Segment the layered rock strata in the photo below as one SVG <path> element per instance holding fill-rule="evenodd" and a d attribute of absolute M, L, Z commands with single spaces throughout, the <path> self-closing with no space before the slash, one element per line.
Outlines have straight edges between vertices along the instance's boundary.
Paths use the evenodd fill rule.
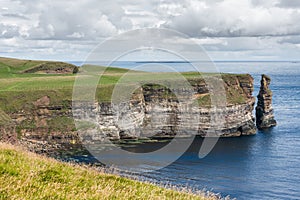
<path fill-rule="evenodd" d="M 264 129 L 276 126 L 277 122 L 274 118 L 274 112 L 272 106 L 272 92 L 269 88 L 269 87 L 271 80 L 267 75 L 262 75 L 261 82 L 260 90 L 258 95 L 257 98 L 258 100 L 256 108 L 256 125 L 258 129 Z"/>
<path fill-rule="evenodd" d="M 213 116 L 222 116 L 224 122 L 223 126 L 219 127 L 212 136 L 231 137 L 245 135 L 251 135 L 256 133 L 256 129 L 252 112 L 254 108 L 255 99 L 252 95 L 253 89 L 253 78 L 249 75 L 242 76 L 233 76 L 229 79 L 224 79 L 225 87 L 228 98 L 240 98 L 238 103 L 229 103 L 233 99 L 229 99 L 225 108 L 216 109 L 209 106 L 192 106 L 179 104 L 178 95 L 165 95 L 172 93 L 168 88 L 158 85 L 145 84 L 133 97 L 130 101 L 123 104 L 99 103 L 95 103 L 92 108 L 78 104 L 74 107 L 76 115 L 75 118 L 80 118 L 80 116 L 85 116 L 83 121 L 91 121 L 93 117 L 95 125 L 99 125 L 98 129 L 84 130 L 83 140 L 88 141 L 93 141 L 102 140 L 104 136 L 114 140 L 121 139 L 146 138 L 146 137 L 157 138 L 165 138 L 177 136 L 186 137 L 193 135 L 208 136 L 215 125 L 211 120 Z M 194 103 L 201 98 L 207 97 L 209 92 L 203 80 L 194 80 L 190 82 L 193 88 L 193 94 L 189 99 Z M 190 94 L 187 88 L 183 88 L 178 93 L 183 95 Z M 82 109 L 87 107 L 87 110 Z"/>
<path fill-rule="evenodd" d="M 14 123 L 18 137 L 25 138 L 29 140 L 51 140 L 74 143 L 80 142 L 80 140 L 89 141 L 103 140 L 104 136 L 114 140 L 125 139 L 140 139 L 148 137 L 155 138 L 170 138 L 176 135 L 186 137 L 193 135 L 207 136 L 216 124 L 211 123 L 211 117 L 215 115 L 223 115 L 224 123 L 217 131 L 217 136 L 226 137 L 230 137 L 256 134 L 256 129 L 252 112 L 254 108 L 255 99 L 252 95 L 253 89 L 253 78 L 249 75 L 231 75 L 224 78 L 224 86 L 227 96 L 227 102 L 225 107 L 217 109 L 201 103 L 210 100 L 208 89 L 203 79 L 197 79 L 189 80 L 192 87 L 193 96 L 187 96 L 191 103 L 196 103 L 196 107 L 178 103 L 181 94 L 185 99 L 187 94 L 191 94 L 190 88 L 180 88 L 179 96 L 174 96 L 170 90 L 163 86 L 151 84 L 147 84 L 138 89 L 128 102 L 123 104 L 114 104 L 110 102 L 95 102 L 91 105 L 87 106 L 82 102 L 74 105 L 73 109 L 75 116 L 72 116 L 72 112 L 71 101 L 58 105 L 53 105 L 51 101 L 51 97 L 44 96 L 31 103 L 33 110 L 28 111 L 24 110 L 14 113 L 8 114 Z M 86 124 L 82 123 L 81 126 L 84 127 L 85 134 L 79 136 L 73 121 L 73 117 L 77 118 L 82 117 Z"/>

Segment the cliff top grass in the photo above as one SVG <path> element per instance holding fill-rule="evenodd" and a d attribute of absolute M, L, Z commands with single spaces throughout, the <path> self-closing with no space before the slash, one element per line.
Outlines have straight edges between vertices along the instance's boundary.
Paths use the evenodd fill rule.
<path fill-rule="evenodd" d="M 35 74 L 70 74 L 77 73 L 78 71 L 78 67 L 74 65 L 68 63 L 52 61 L 42 61 L 28 60 L 24 60 L 8 58 L 0 57 L 0 78 L 5 78 L 26 77 L 31 77 Z"/>
<path fill-rule="evenodd" d="M 0 58 L 0 108 L 7 113 L 11 113 L 25 109 L 31 109 L 33 102 L 46 95 L 50 97 L 52 105 L 61 105 L 61 104 L 72 101 L 72 94 L 75 78 L 75 74 L 54 74 L 36 73 L 34 69 L 38 69 L 42 66 L 48 65 L 53 68 L 53 66 L 58 65 L 58 67 L 69 66 L 69 64 L 58 62 L 43 61 L 23 60 L 8 58 Z M 165 80 L 167 79 L 172 80 L 179 74 L 169 73 L 151 73 L 111 67 L 107 67 L 105 71 L 98 83 L 98 87 L 96 95 L 99 101 L 110 101 L 111 94 L 115 85 L 125 73 L 128 75 L 130 81 L 146 80 L 157 79 Z M 227 91 L 227 102 L 233 104 L 243 103 L 245 100 L 242 94 L 244 92 L 242 91 L 231 89 Z M 204 82 L 199 72 L 185 72 L 181 74 L 190 81 L 202 79 L 202 82 Z M 226 74 L 222 74 L 222 78 L 226 81 L 229 82 L 239 77 L 239 79 L 248 78 L 248 75 Z M 210 97 L 206 95 L 199 98 L 199 105 L 205 105 L 210 103 Z M 83 67 L 79 69 L 79 74 L 86 69 Z M 215 74 L 204 74 L 213 76 Z M 96 67 L 101 68 L 101 66 L 93 66 Z"/>
<path fill-rule="evenodd" d="M 160 187 L 150 183 L 141 182 L 102 172 L 98 170 L 83 166 L 67 163 L 63 163 L 58 161 L 25 151 L 20 148 L 5 144 L 0 142 L 0 199 L 26 199 L 30 200 L 35 199 L 120 199 L 191 199 L 212 200 L 216 197 L 205 197 L 201 194 L 197 195 L 186 191 L 177 191 Z"/>

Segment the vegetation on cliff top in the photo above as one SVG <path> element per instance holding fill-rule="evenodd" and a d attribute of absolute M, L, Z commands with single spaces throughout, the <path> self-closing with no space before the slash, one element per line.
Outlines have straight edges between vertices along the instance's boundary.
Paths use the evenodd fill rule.
<path fill-rule="evenodd" d="M 68 63 L 51 61 L 43 61 L 23 60 L 7 58 L 0 57 L 0 78 L 4 78 L 25 77 L 29 77 L 33 76 L 34 73 L 41 74 L 73 74 L 78 72 L 78 67 L 74 65 Z"/>
<path fill-rule="evenodd" d="M 47 95 L 51 98 L 50 106 L 60 106 L 67 109 L 71 106 L 72 94 L 75 78 L 75 74 L 52 74 L 34 73 L 37 71 L 32 70 L 51 63 L 51 68 L 57 64 L 59 68 L 64 65 L 68 66 L 69 64 L 62 64 L 59 62 L 37 61 L 12 59 L 8 58 L 0 58 L 0 109 L 2 112 L 0 119 L 1 123 L 5 123 L 5 119 L 7 119 L 7 115 L 4 115 L 23 111 L 30 111 L 35 108 L 33 104 L 35 101 Z M 118 68 L 108 67 L 99 81 L 98 90 L 97 88 L 96 96 L 100 101 L 105 102 L 110 101 L 115 84 L 119 81 L 122 76 L 127 73 L 130 81 L 158 79 L 164 80 L 168 79 L 172 80 L 179 74 L 169 73 L 149 73 Z M 226 74 L 222 74 L 222 77 L 225 83 L 225 86 L 228 104 L 237 104 L 244 103 L 246 98 L 244 91 L 237 84 L 237 80 L 249 79 L 249 75 Z M 198 72 L 186 72 L 181 74 L 189 81 L 204 84 L 206 84 Z M 198 101 L 200 106 L 205 106 L 210 105 L 210 98 L 209 94 L 199 96 Z M 215 74 L 204 74 L 213 76 Z"/>
<path fill-rule="evenodd" d="M 215 197 L 205 197 L 186 192 L 181 192 L 163 188 L 149 183 L 140 182 L 122 177 L 101 172 L 85 167 L 68 163 L 64 163 L 48 158 L 24 151 L 18 148 L 0 142 L 0 199 L 88 199 L 203 199 L 215 199 Z"/>

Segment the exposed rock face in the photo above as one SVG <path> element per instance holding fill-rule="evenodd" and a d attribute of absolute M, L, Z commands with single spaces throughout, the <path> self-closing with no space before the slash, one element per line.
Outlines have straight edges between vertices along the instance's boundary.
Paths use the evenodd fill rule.
<path fill-rule="evenodd" d="M 274 112 L 272 106 L 272 92 L 269 88 L 270 83 L 271 81 L 270 77 L 266 76 L 267 75 L 262 75 L 261 81 L 261 85 L 259 93 L 257 97 L 258 99 L 256 110 L 256 125 L 258 129 L 264 129 L 269 128 L 273 126 L 276 126 L 276 121 L 274 118 Z"/>
<path fill-rule="evenodd" d="M 56 74 L 73 74 L 77 73 L 79 69 L 78 68 L 77 66 L 68 63 L 60 62 L 46 62 L 24 71 L 22 72 L 25 73 L 37 73 Z"/>
<path fill-rule="evenodd" d="M 104 136 L 114 140 L 151 137 L 158 138 L 166 138 L 178 135 L 184 137 L 194 135 L 207 136 L 211 127 L 215 125 L 211 123 L 211 116 L 220 114 L 224 116 L 225 120 L 224 124 L 218 131 L 218 136 L 225 137 L 232 137 L 244 135 L 251 135 L 256 133 L 256 129 L 254 119 L 252 112 L 254 108 L 255 99 L 252 95 L 253 89 L 253 78 L 249 75 L 231 75 L 224 78 L 224 82 L 228 100 L 226 107 L 222 109 L 216 109 L 209 106 L 198 105 L 196 109 L 190 109 L 178 103 L 178 99 L 174 95 L 170 95 L 170 90 L 162 86 L 147 84 L 140 88 L 132 97 L 129 103 L 116 105 L 109 102 L 96 102 L 88 108 L 79 104 L 72 108 L 79 111 L 74 113 L 83 116 L 86 122 L 91 122 L 96 120 L 95 128 L 89 128 L 91 124 L 82 124 L 82 126 L 87 128 L 84 135 L 80 139 L 90 141 L 103 140 Z M 27 111 L 20 110 L 19 112 L 9 114 L 11 118 L 16 125 L 16 130 L 19 135 L 28 140 L 52 140 L 66 142 L 80 142 L 73 120 L 71 102 L 65 102 L 60 105 L 52 105 L 50 96 L 44 96 L 29 104 L 34 105 L 33 110 Z M 195 79 L 190 82 L 193 90 L 193 96 L 190 96 L 191 101 L 196 102 L 201 98 L 209 97 L 209 93 L 204 81 L 200 79 Z M 186 88 L 180 88 L 179 93 L 183 95 L 192 93 Z M 83 106 L 90 111 L 82 110 Z"/>
<path fill-rule="evenodd" d="M 78 105 L 76 113 L 84 117 L 87 122 L 96 115 L 98 126 L 98 130 L 84 131 L 83 140 L 90 141 L 103 140 L 103 133 L 111 139 L 142 138 L 149 137 L 159 138 L 172 137 L 176 135 L 187 137 L 193 135 L 207 136 L 212 128 L 211 117 L 216 114 L 223 115 L 225 119 L 224 126 L 217 130 L 218 136 L 225 137 L 232 137 L 244 135 L 252 135 L 256 133 L 256 129 L 252 112 L 254 108 L 255 99 L 252 95 L 253 87 L 253 78 L 249 75 L 242 77 L 232 77 L 224 81 L 226 85 L 225 89 L 229 92 L 238 92 L 237 96 L 245 100 L 241 103 L 228 103 L 224 109 L 215 109 L 205 106 L 201 106 L 196 109 L 182 108 L 177 99 L 172 96 L 166 96 L 170 91 L 162 86 L 148 84 L 143 86 L 138 94 L 134 95 L 129 103 L 122 105 L 114 105 L 110 103 L 96 103 L 92 108 L 87 108 L 94 111 L 92 116 L 87 116 L 86 112 L 82 110 L 82 106 Z M 201 96 L 208 95 L 208 91 L 205 85 L 200 81 L 195 81 L 191 83 L 196 93 L 189 99 L 194 100 Z M 181 94 L 188 93 L 185 88 L 182 88 Z"/>

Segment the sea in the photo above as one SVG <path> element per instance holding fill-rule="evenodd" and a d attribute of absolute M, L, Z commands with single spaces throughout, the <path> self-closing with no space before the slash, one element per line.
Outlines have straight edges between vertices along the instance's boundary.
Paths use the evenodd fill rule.
<path fill-rule="evenodd" d="M 188 187 L 194 190 L 201 190 L 204 188 L 215 193 L 219 193 L 224 197 L 228 195 L 232 198 L 249 200 L 254 199 L 268 200 L 271 199 L 300 199 L 300 83 L 300 62 L 294 62 L 282 61 L 278 62 L 246 61 L 235 62 L 231 61 L 221 62 L 215 62 L 216 69 L 222 73 L 247 73 L 252 75 L 254 79 L 254 97 L 258 94 L 260 84 L 261 74 L 266 74 L 272 78 L 270 88 L 273 92 L 273 106 L 277 122 L 277 126 L 267 130 L 258 130 L 256 135 L 231 138 L 220 138 L 211 152 L 205 158 L 199 158 L 198 154 L 203 138 L 196 138 L 188 150 L 177 160 L 168 166 L 156 171 L 141 173 L 134 173 L 142 180 L 148 180 L 162 184 L 174 185 L 180 187 Z M 140 64 L 139 62 L 127 61 L 114 62 L 114 67 L 127 68 L 134 68 Z M 172 62 L 168 63 L 164 63 L 181 72 L 190 70 L 185 63 L 179 62 Z M 141 152 L 148 146 L 142 145 L 136 145 L 131 147 L 133 151 Z M 160 143 L 152 143 L 147 145 L 160 147 Z M 81 62 L 70 62 L 80 66 Z M 77 154 L 76 159 L 81 158 Z"/>

